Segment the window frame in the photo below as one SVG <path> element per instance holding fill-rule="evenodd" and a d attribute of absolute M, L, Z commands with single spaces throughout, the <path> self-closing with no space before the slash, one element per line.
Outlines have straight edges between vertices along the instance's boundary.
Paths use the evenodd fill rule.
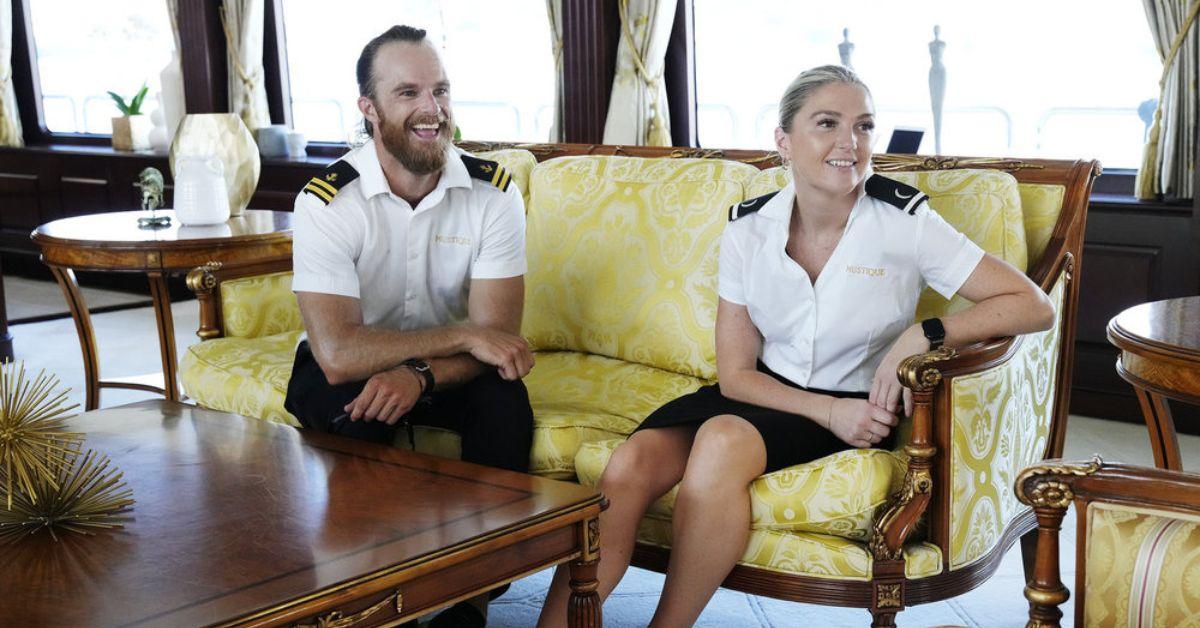
<path fill-rule="evenodd" d="M 619 16 L 614 4 L 599 0 L 575 0 L 564 3 L 564 124 L 565 142 L 595 143 L 601 141 L 620 32 Z M 219 3 L 202 0 L 179 0 L 181 63 L 184 80 L 186 108 L 189 113 L 227 112 L 226 46 L 219 16 Z M 110 146 L 111 135 L 49 132 L 44 123 L 29 0 L 0 0 L 13 2 L 13 82 L 26 145 L 55 146 Z M 693 0 L 679 0 L 672 34 L 667 51 L 666 83 L 671 102 L 673 144 L 696 147 L 696 116 Z M 292 116 L 281 0 L 265 0 L 264 64 L 265 80 L 272 123 L 291 124 Z M 1093 199 L 1140 205 L 1182 204 L 1189 201 L 1140 201 L 1133 197 L 1137 170 L 1110 168 L 1097 179 L 1093 192 Z M 308 156 L 323 162 L 344 154 L 348 148 L 345 143 L 313 141 L 308 144 Z"/>

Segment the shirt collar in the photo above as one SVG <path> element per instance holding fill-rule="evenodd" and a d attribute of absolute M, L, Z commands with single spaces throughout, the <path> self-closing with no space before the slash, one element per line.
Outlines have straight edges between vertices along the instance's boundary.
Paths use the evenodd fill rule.
<path fill-rule="evenodd" d="M 354 151 L 353 160 L 359 173 L 363 194 L 367 199 L 379 194 L 387 194 L 391 192 L 377 155 L 375 140 L 371 139 Z M 429 195 L 441 196 L 446 188 L 457 187 L 471 188 L 471 178 L 461 158 L 462 151 L 452 145 L 447 148 L 445 165 L 436 187 Z"/>
<path fill-rule="evenodd" d="M 793 208 L 793 200 L 795 196 L 795 187 L 794 180 L 790 182 L 772 198 L 768 202 L 759 213 L 770 218 L 790 222 L 791 213 Z M 866 196 L 865 185 L 858 190 L 856 200 L 851 212 L 851 217 L 855 214 Z M 865 174 L 864 181 L 874 175 L 873 170 L 869 168 Z"/>

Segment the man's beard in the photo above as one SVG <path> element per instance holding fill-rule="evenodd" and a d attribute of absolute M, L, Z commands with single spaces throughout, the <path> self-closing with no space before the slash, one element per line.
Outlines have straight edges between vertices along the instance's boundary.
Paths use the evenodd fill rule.
<path fill-rule="evenodd" d="M 450 118 L 428 117 L 419 117 L 414 113 L 406 122 L 392 123 L 380 111 L 378 129 L 378 136 L 389 153 L 404 167 L 411 172 L 418 175 L 430 174 L 441 170 L 445 166 L 447 149 L 451 139 L 450 127 L 451 123 Z M 437 123 L 441 121 L 436 141 L 427 144 L 410 136 L 411 125 Z"/>

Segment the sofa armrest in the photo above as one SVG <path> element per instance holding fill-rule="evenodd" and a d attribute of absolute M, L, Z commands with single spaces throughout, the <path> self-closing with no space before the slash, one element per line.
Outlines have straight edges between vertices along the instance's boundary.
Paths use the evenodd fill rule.
<path fill-rule="evenodd" d="M 944 349 L 912 356 L 902 361 L 897 374 L 901 383 L 913 391 L 912 436 L 903 449 L 910 459 L 903 484 L 876 520 L 869 548 L 877 560 L 893 560 L 928 510 L 931 540 L 942 549 L 950 569 L 969 564 L 999 540 L 998 536 L 977 539 L 962 527 L 963 514 L 971 510 L 955 502 L 956 496 L 975 495 L 971 487 L 996 492 L 1001 483 L 1006 486 L 1021 469 L 1048 454 L 1061 412 L 1058 389 L 1065 385 L 1061 359 L 1065 326 L 1071 317 L 1064 306 L 1071 278 L 1072 256 L 1066 252 L 1056 265 L 1054 278 L 1046 282 L 1049 296 L 1059 309 L 1055 325 L 1049 330 L 1035 334 L 988 340 L 957 349 Z M 1001 424 L 1018 436 L 1002 454 L 985 446 L 980 454 L 964 443 L 994 442 L 999 435 L 977 438 L 970 429 L 991 430 Z M 994 504 L 999 531 L 1006 528 L 1021 508 L 1007 491 L 1003 495 L 987 496 Z M 1003 403 L 1010 398 L 1021 404 L 1028 398 L 1034 404 L 1028 411 L 1012 413 L 1014 407 Z M 974 470 L 969 478 L 956 472 L 956 466 L 966 464 Z M 952 513 L 960 514 L 954 523 Z"/>
<path fill-rule="evenodd" d="M 200 311 L 200 324 L 197 334 L 203 341 L 224 336 L 226 331 L 226 323 L 220 296 L 221 284 L 226 281 L 276 273 L 292 271 L 292 261 L 288 259 L 227 267 L 218 262 L 209 262 L 189 272 L 186 279 L 187 286 L 196 295 Z"/>

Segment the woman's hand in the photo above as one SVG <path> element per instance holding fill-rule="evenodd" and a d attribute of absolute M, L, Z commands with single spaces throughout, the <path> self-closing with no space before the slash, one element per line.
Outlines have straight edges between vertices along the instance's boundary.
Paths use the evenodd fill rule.
<path fill-rule="evenodd" d="M 830 408 L 828 427 L 832 433 L 848 444 L 860 448 L 869 448 L 879 443 L 891 433 L 892 428 L 898 424 L 898 418 L 892 413 L 866 400 L 850 398 L 835 398 Z"/>
<path fill-rule="evenodd" d="M 900 384 L 897 374 L 899 363 L 909 356 L 929 351 L 929 342 L 919 325 L 912 325 L 901 334 L 884 357 L 876 371 L 868 401 L 890 412 L 897 412 L 899 402 L 902 397 L 905 415 L 911 415 L 913 403 L 911 391 Z"/>

